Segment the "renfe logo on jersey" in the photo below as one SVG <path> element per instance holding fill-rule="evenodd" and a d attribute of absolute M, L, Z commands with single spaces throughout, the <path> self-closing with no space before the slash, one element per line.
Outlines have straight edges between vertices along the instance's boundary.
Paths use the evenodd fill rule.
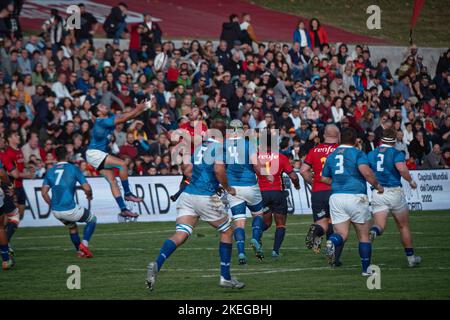
<path fill-rule="evenodd" d="M 332 145 L 329 146 L 320 148 L 314 148 L 314 152 L 317 153 L 324 153 L 329 154 L 335 151 L 336 149 L 336 147 Z"/>
<path fill-rule="evenodd" d="M 258 158 L 261 160 L 266 160 L 270 161 L 279 159 L 279 155 L 277 154 L 270 153 L 272 154 L 262 154 L 258 155 Z"/>

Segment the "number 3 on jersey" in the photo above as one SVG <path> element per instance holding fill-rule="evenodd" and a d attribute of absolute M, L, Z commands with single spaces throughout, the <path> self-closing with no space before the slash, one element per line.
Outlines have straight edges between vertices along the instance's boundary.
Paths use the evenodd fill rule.
<path fill-rule="evenodd" d="M 343 174 L 344 172 L 344 156 L 342 155 L 337 155 L 335 158 L 337 161 L 336 165 L 337 169 L 335 170 L 335 174 Z"/>

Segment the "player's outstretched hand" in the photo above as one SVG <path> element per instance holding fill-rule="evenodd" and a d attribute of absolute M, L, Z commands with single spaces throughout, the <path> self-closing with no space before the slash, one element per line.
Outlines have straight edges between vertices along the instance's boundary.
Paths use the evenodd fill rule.
<path fill-rule="evenodd" d="M 417 183 L 413 180 L 411 180 L 409 184 L 411 185 L 409 186 L 413 189 L 416 189 L 417 187 Z"/>

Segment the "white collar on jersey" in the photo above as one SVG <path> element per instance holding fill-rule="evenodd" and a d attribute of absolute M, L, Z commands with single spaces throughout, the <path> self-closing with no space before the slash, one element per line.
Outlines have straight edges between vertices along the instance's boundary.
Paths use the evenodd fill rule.
<path fill-rule="evenodd" d="M 354 148 L 354 146 L 346 145 L 342 145 L 338 146 L 338 148 Z"/>
<path fill-rule="evenodd" d="M 206 141 L 211 142 L 219 143 L 219 141 L 211 138 L 206 139 L 208 140 Z"/>
<path fill-rule="evenodd" d="M 383 147 L 392 148 L 393 146 L 385 144 L 381 144 L 380 147 Z"/>
<path fill-rule="evenodd" d="M 62 161 L 64 162 L 58 162 L 57 165 L 62 164 L 68 164 L 68 162 L 66 161 Z"/>

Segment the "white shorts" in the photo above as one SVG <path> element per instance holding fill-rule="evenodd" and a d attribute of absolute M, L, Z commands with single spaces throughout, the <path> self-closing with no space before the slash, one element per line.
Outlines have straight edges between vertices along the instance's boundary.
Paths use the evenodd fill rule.
<path fill-rule="evenodd" d="M 369 202 L 367 194 L 333 194 L 330 198 L 330 214 L 333 225 L 334 224 L 345 222 L 349 220 L 355 223 L 364 223 L 371 218 L 369 207 Z"/>
<path fill-rule="evenodd" d="M 98 168 L 109 154 L 102 151 L 93 149 L 90 149 L 86 151 L 86 161 L 96 169 L 98 169 Z"/>
<path fill-rule="evenodd" d="M 80 206 L 76 206 L 76 207 L 70 210 L 66 211 L 56 211 L 52 210 L 52 214 L 59 220 L 66 225 L 70 227 L 75 225 L 75 222 L 89 222 L 92 218 L 93 217 L 89 210 L 84 208 Z"/>
<path fill-rule="evenodd" d="M 392 210 L 393 214 L 403 211 L 408 208 L 408 204 L 404 193 L 402 187 L 397 187 L 393 188 L 384 188 L 384 193 L 380 194 L 375 191 L 372 194 L 372 201 L 373 213 L 375 214 L 383 211 L 387 211 Z"/>
<path fill-rule="evenodd" d="M 204 221 L 208 222 L 221 220 L 228 217 L 228 215 L 222 202 L 217 195 L 208 196 L 194 195 L 183 192 L 180 196 L 178 200 L 177 207 L 177 217 L 186 216 L 193 216 L 200 217 Z"/>
<path fill-rule="evenodd" d="M 226 196 L 229 202 L 230 208 L 232 208 L 238 205 L 245 204 L 253 214 L 258 214 L 263 211 L 262 198 L 259 186 L 256 185 L 252 186 L 232 186 L 236 191 L 236 197 L 229 194 Z"/>

